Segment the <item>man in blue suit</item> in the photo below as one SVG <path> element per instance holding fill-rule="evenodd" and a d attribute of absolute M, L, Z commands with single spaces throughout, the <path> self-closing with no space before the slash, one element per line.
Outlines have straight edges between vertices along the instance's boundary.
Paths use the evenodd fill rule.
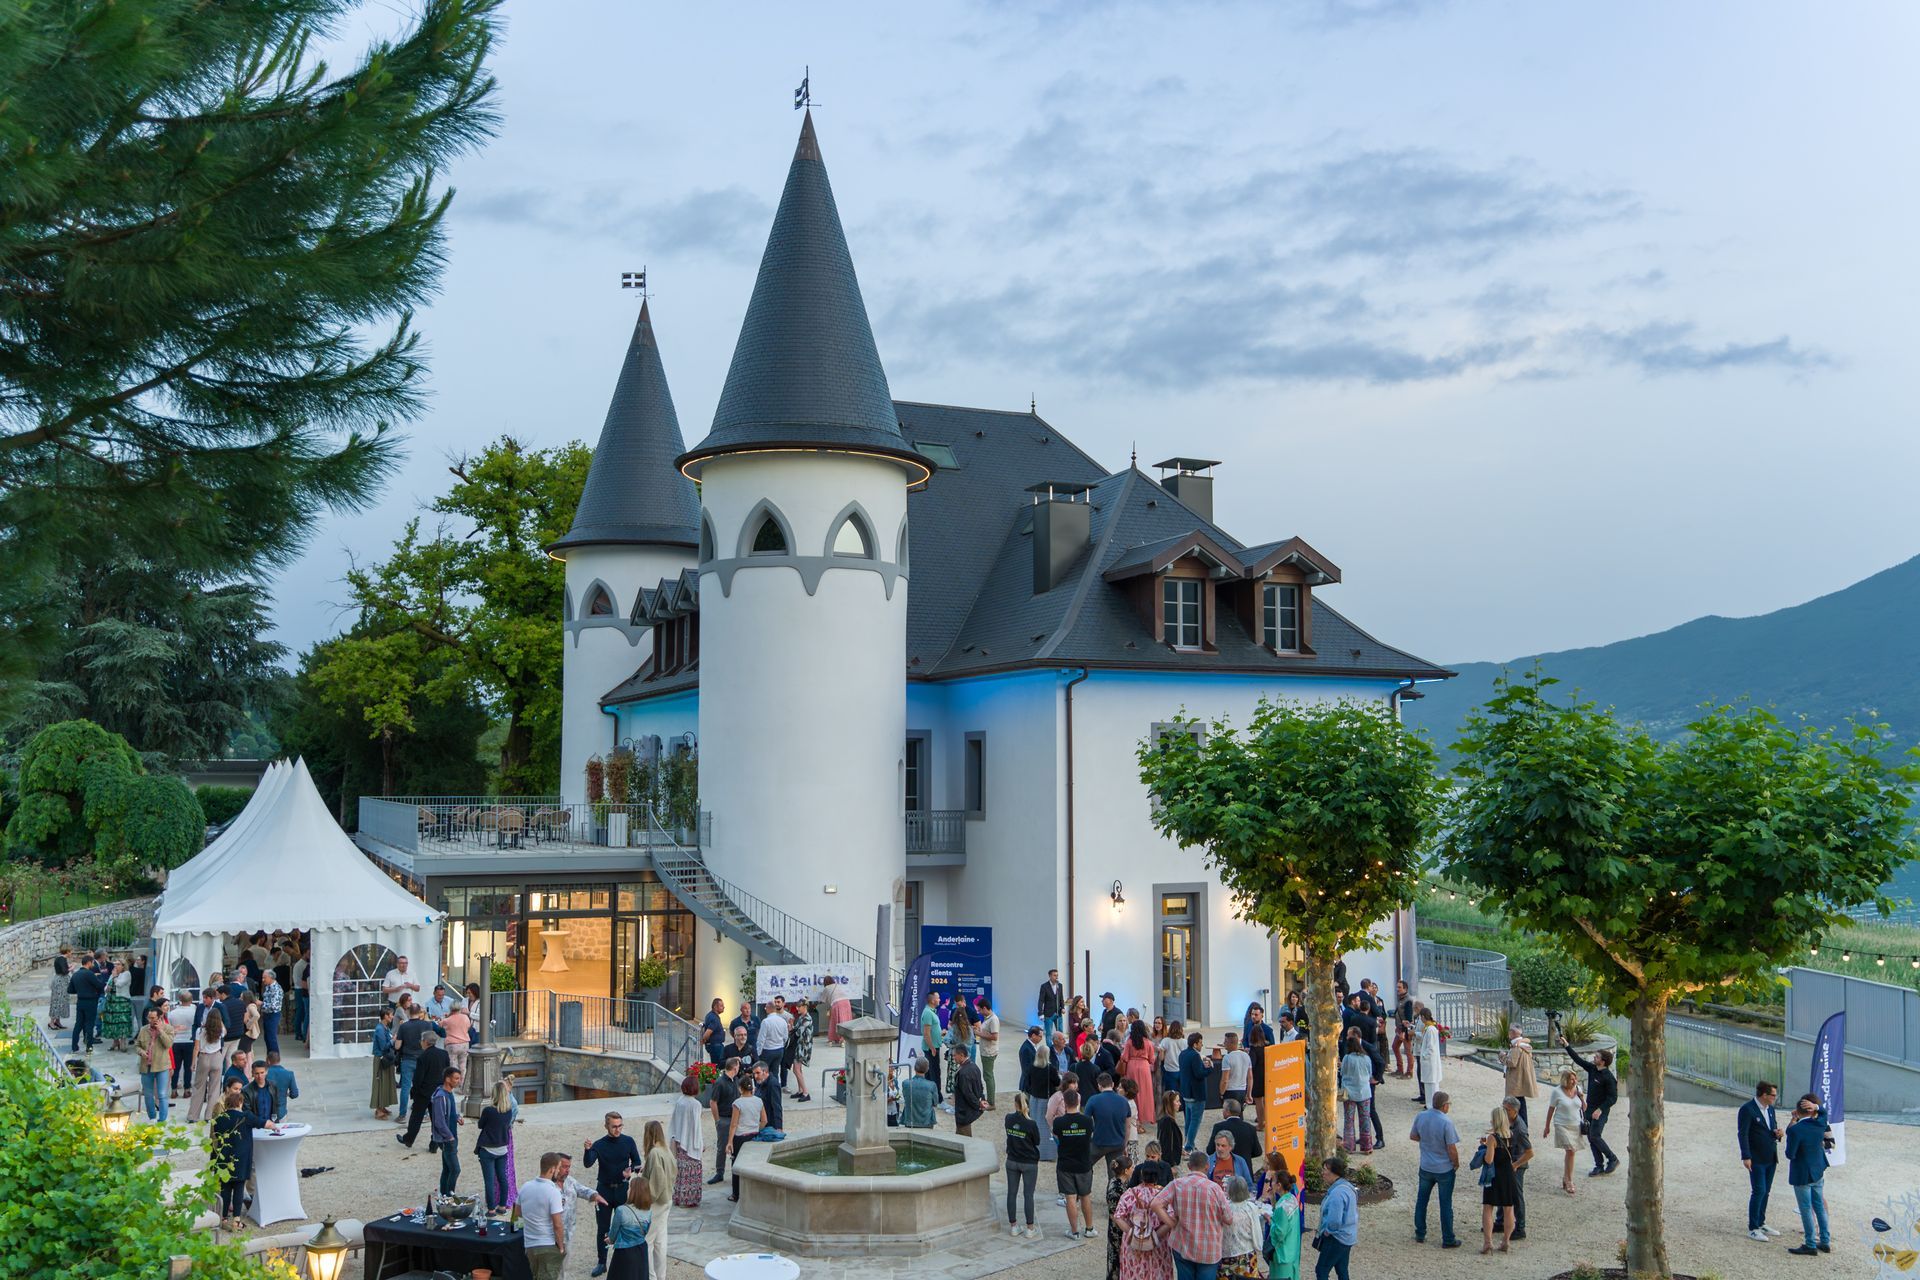
<path fill-rule="evenodd" d="M 1763 1080 L 1756 1083 L 1754 1095 L 1739 1108 L 1737 1123 L 1737 1139 L 1742 1163 L 1749 1173 L 1748 1235 L 1755 1240 L 1765 1241 L 1779 1233 L 1767 1227 L 1765 1220 L 1771 1189 L 1779 1163 L 1778 1145 L 1783 1133 L 1777 1123 L 1774 1105 L 1777 1097 L 1777 1087 Z"/>

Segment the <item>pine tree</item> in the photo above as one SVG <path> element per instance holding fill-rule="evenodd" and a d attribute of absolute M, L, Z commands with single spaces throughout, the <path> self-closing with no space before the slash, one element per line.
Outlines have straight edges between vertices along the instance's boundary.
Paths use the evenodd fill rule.
<path fill-rule="evenodd" d="M 422 355 L 409 313 L 434 290 L 445 256 L 438 168 L 491 132 L 493 82 L 486 70 L 499 0 L 425 0 L 398 38 L 373 44 L 341 75 L 313 53 L 357 7 L 346 0 L 39 0 L 0 7 L 0 663 L 0 679 L 17 688 L 28 647 L 53 644 L 44 607 L 60 588 L 66 554 L 94 531 L 111 528 L 135 551 L 222 575 L 286 559 L 318 512 L 364 504 L 396 459 L 391 423 L 418 412 Z"/>

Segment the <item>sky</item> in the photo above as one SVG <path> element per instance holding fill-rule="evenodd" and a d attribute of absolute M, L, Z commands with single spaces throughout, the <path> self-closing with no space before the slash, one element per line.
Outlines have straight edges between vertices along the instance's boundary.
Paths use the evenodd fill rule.
<path fill-rule="evenodd" d="M 1343 569 L 1327 601 L 1383 640 L 1439 662 L 1497 659 L 1642 635 L 1705 614 L 1757 614 L 1832 591 L 1920 552 L 1907 479 L 1920 469 L 1914 303 L 1920 292 L 1912 122 L 1920 117 L 1920 7 L 1902 3 L 1446 3 L 1441 0 L 1298 0 L 1294 3 L 667 4 L 509 0 L 496 66 L 504 125 L 494 142 L 450 168 L 449 261 L 441 296 L 416 319 L 430 346 L 429 409 L 404 427 L 409 458 L 374 508 L 319 524 L 302 559 L 275 583 L 277 638 L 298 650 L 345 627 L 346 565 L 382 556 L 409 517 L 446 486 L 448 460 L 508 433 L 536 447 L 596 439 L 638 304 L 619 274 L 646 266 L 662 356 L 689 446 L 706 434 L 799 128 L 791 94 L 809 66 L 817 132 L 895 398 L 1037 411 L 1112 468 L 1179 455 L 1217 458 L 1216 516 L 1245 543 L 1301 536 Z M 344 39 L 393 33 L 397 0 L 366 7 Z"/>

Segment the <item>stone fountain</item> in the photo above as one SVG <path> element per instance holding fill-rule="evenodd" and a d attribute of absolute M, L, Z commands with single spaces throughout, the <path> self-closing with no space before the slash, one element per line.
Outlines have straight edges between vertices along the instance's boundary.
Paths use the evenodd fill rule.
<path fill-rule="evenodd" d="M 888 1022 L 864 1017 L 839 1025 L 846 1051 L 847 1114 L 843 1132 L 744 1146 L 734 1166 L 742 1191 L 729 1231 L 737 1237 L 803 1256 L 916 1256 L 943 1246 L 952 1237 L 997 1224 L 988 1184 L 999 1162 L 990 1142 L 927 1130 L 890 1129 L 887 1125 L 887 1083 L 900 1031 Z"/>

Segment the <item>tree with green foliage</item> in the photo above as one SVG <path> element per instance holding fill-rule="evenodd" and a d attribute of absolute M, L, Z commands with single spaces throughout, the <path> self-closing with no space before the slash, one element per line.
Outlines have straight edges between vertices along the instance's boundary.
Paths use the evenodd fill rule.
<path fill-rule="evenodd" d="M 148 1280 L 168 1274 L 172 1257 L 189 1257 L 194 1280 L 295 1280 L 291 1268 L 244 1255 L 239 1244 L 192 1228 L 195 1217 L 215 1199 L 219 1167 L 210 1166 L 177 1190 L 168 1186 L 174 1167 L 166 1155 L 188 1149 L 193 1142 L 181 1126 L 137 1125 L 113 1135 L 101 1125 L 98 1093 L 65 1084 L 51 1074 L 34 1041 L 18 1031 L 8 1010 L 0 1006 L 0 1241 L 0 1280 Z"/>
<path fill-rule="evenodd" d="M 74 549 L 109 528 L 136 554 L 163 556 L 193 570 L 226 575 L 286 561 L 320 512 L 362 507 L 397 459 L 390 424 L 420 411 L 423 356 L 409 316 L 435 290 L 445 259 L 443 166 L 492 132 L 494 83 L 487 71 L 499 0 L 421 0 L 395 37 L 352 52 L 338 71 L 318 57 L 358 15 L 352 0 L 122 0 L 0 5 L 0 12 L 0 352 L 0 658 L 8 691 L 56 642 L 49 627 Z"/>
<path fill-rule="evenodd" d="M 254 788 L 248 787 L 220 785 L 202 785 L 194 789 L 194 795 L 200 806 L 208 826 L 220 826 L 238 815 L 254 795 Z"/>
<path fill-rule="evenodd" d="M 1526 930 L 1552 938 L 1592 975 L 1591 988 L 1612 1012 L 1631 1016 L 1627 1271 L 1633 1276 L 1671 1276 L 1664 1227 L 1664 1097 L 1666 1012 L 1672 1000 L 1767 976 L 1853 905 L 1888 904 L 1880 889 L 1915 852 L 1906 815 L 1920 768 L 1884 764 L 1885 728 L 1859 725 L 1846 734 L 1784 724 L 1767 710 L 1714 708 L 1692 723 L 1683 738 L 1665 744 L 1588 703 L 1548 696 L 1553 680 L 1537 672 L 1503 680 L 1459 742 L 1463 784 L 1447 821 L 1444 847 L 1449 873 L 1481 889 L 1488 905 Z"/>
<path fill-rule="evenodd" d="M 375 651 L 403 632 L 448 655 L 507 725 L 497 778 L 502 794 L 548 794 L 557 790 L 561 707 L 562 633 L 555 620 L 561 616 L 565 588 L 564 567 L 543 551 L 568 528 L 583 489 L 592 451 L 577 443 L 546 450 L 529 449 L 509 436 L 449 468 L 458 482 L 430 508 L 446 520 L 428 537 L 413 520 L 386 561 L 350 571 L 347 581 L 362 612 L 360 634 L 342 639 L 343 648 L 370 651 L 342 661 L 355 673 L 392 667 L 391 655 Z"/>
<path fill-rule="evenodd" d="M 7 851 L 47 866 L 66 867 L 87 863 L 112 887 L 130 888 L 150 883 L 150 870 L 177 867 L 203 846 L 205 818 L 190 788 L 177 778 L 148 775 L 138 755 L 121 737 L 87 721 L 67 721 L 49 726 L 29 740 L 21 755 L 20 800 L 5 829 Z"/>
<path fill-rule="evenodd" d="M 363 794 L 483 794 L 488 772 L 479 752 L 480 737 L 488 728 L 488 716 L 467 687 L 441 701 L 418 697 L 410 705 L 411 732 L 395 737 L 389 759 L 361 706 L 316 680 L 316 672 L 330 663 L 334 651 L 354 637 L 348 635 L 315 645 L 302 656 L 299 674 L 290 678 L 290 693 L 276 702 L 268 723 L 287 755 L 303 757 L 316 785 L 345 826 L 351 827 L 357 818 L 357 798 Z M 422 650 L 419 668 L 402 676 L 416 690 L 441 682 L 453 663 L 443 652 Z"/>
<path fill-rule="evenodd" d="M 223 581 L 158 558 L 129 555 L 109 533 L 75 555 L 65 591 L 58 595 L 50 657 L 38 667 L 31 696 L 19 701 L 0 739 L 18 742 L 47 724 L 66 719 L 85 718 L 125 737 L 140 754 L 169 762 L 222 758 L 234 736 L 249 727 L 251 713 L 272 695 L 285 649 L 266 637 L 271 625 L 267 592 L 252 581 Z"/>
<path fill-rule="evenodd" d="M 1138 747 L 1141 776 L 1153 797 L 1153 825 L 1184 848 L 1196 847 L 1231 895 L 1237 917 L 1260 925 L 1303 953 L 1311 1047 L 1307 1148 L 1310 1165 L 1334 1152 L 1340 1023 L 1333 966 L 1346 953 L 1377 948 L 1376 926 L 1417 896 L 1423 863 L 1420 853 L 1437 801 L 1432 748 L 1420 735 L 1407 731 L 1382 703 L 1273 703 L 1263 699 L 1244 728 L 1176 717 L 1171 729 Z"/>

